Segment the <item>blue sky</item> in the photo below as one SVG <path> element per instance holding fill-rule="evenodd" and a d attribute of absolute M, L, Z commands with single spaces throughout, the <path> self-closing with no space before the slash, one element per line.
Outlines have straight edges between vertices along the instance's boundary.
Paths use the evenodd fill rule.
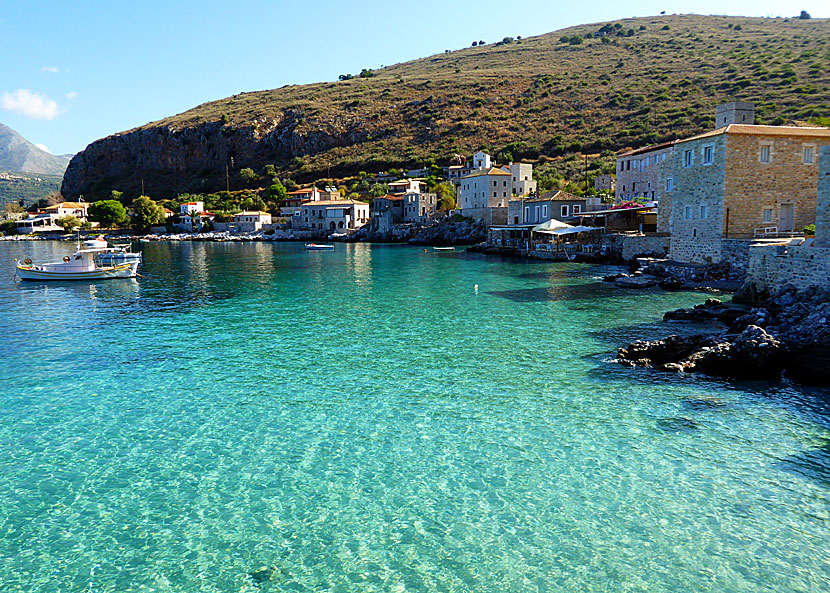
<path fill-rule="evenodd" d="M 815 18 L 830 18 L 830 3 L 810 0 L 790 9 L 778 2 L 760 1 L 634 2 L 596 0 L 577 4 L 545 1 L 385 2 L 345 3 L 328 0 L 300 2 L 249 0 L 217 3 L 204 0 L 148 0 L 132 3 L 74 0 L 0 0 L 0 122 L 20 132 L 23 136 L 57 154 L 77 152 L 96 139 L 178 113 L 199 104 L 240 92 L 335 79 L 340 73 L 355 72 L 468 46 L 474 40 L 496 41 L 506 36 L 531 36 L 573 25 L 637 16 L 694 11 L 700 14 L 739 14 L 751 16 L 793 16 L 806 9 Z"/>

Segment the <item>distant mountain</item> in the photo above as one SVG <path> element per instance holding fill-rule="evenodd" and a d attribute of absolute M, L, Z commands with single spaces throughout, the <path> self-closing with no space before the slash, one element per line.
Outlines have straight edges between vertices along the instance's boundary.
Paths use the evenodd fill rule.
<path fill-rule="evenodd" d="M 53 155 L 39 148 L 24 138 L 19 133 L 0 123 L 0 170 L 23 173 L 30 173 L 47 175 L 62 176 L 73 155 Z"/>

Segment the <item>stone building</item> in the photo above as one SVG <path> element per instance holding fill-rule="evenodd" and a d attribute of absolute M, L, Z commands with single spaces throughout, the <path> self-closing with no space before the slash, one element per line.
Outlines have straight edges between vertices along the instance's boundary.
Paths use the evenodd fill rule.
<path fill-rule="evenodd" d="M 500 167 L 494 166 L 489 155 L 483 152 L 478 152 L 473 157 L 473 171 L 461 178 L 458 186 L 457 201 L 462 216 L 485 220 L 489 223 L 500 223 L 507 215 L 508 202 L 513 198 L 534 195 L 537 189 L 537 183 L 533 178 L 533 169 L 531 164 L 515 163 Z"/>
<path fill-rule="evenodd" d="M 403 195 L 403 214 L 404 222 L 410 222 L 426 224 L 434 217 L 437 210 L 437 194 L 433 193 L 409 192 Z"/>
<path fill-rule="evenodd" d="M 658 165 L 671 157 L 675 141 L 649 146 L 624 153 L 617 157 L 615 200 L 618 203 L 642 198 L 649 201 L 659 201 L 661 197 L 658 184 Z"/>
<path fill-rule="evenodd" d="M 594 189 L 598 192 L 612 194 L 615 190 L 615 179 L 614 175 L 608 174 L 601 175 L 598 175 L 594 180 Z"/>
<path fill-rule="evenodd" d="M 391 232 L 393 226 L 402 223 L 404 219 L 403 209 L 404 199 L 403 195 L 386 194 L 386 195 L 374 198 L 371 205 L 371 216 L 372 228 L 375 232 L 386 233 Z"/>
<path fill-rule="evenodd" d="M 696 263 L 721 262 L 723 239 L 746 239 L 758 236 L 774 236 L 799 230 L 815 221 L 818 180 L 818 154 L 821 147 L 830 144 L 830 128 L 764 126 L 731 124 L 726 127 L 676 142 L 670 164 L 660 168 L 663 176 L 659 181 L 671 203 L 669 226 L 671 237 L 670 258 L 682 262 Z"/>

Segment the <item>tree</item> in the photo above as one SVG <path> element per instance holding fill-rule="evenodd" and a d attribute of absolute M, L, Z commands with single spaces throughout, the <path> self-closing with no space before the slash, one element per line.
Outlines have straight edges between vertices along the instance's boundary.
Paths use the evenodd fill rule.
<path fill-rule="evenodd" d="M 509 44 L 513 42 L 515 40 L 511 37 L 504 37 L 502 41 L 503 44 Z"/>
<path fill-rule="evenodd" d="M 266 198 L 273 199 L 280 201 L 287 199 L 287 191 L 284 185 L 277 179 L 266 191 Z"/>
<path fill-rule="evenodd" d="M 55 222 L 59 226 L 63 228 L 66 232 L 70 232 L 76 228 L 80 227 L 82 222 L 79 218 L 71 215 L 67 215 L 58 218 Z"/>
<path fill-rule="evenodd" d="M 10 220 L 17 217 L 15 216 L 24 212 L 24 208 L 18 204 L 10 202 L 5 204 L 4 209 L 4 218 Z"/>
<path fill-rule="evenodd" d="M 254 181 L 260 177 L 250 168 L 246 168 L 240 169 L 239 174 L 245 184 L 250 184 Z"/>
<path fill-rule="evenodd" d="M 110 200 L 116 200 L 120 202 L 121 199 L 124 193 L 116 190 L 111 190 Z"/>
<path fill-rule="evenodd" d="M 273 179 L 277 174 L 274 164 L 266 164 L 263 168 L 263 175 L 268 178 Z"/>
<path fill-rule="evenodd" d="M 164 213 L 162 207 L 153 200 L 147 196 L 139 196 L 132 201 L 132 213 L 130 222 L 133 229 L 143 231 L 153 225 L 158 224 L 164 220 Z"/>
<path fill-rule="evenodd" d="M 439 202 L 439 209 L 443 211 L 449 211 L 456 208 L 456 187 L 451 183 L 446 181 L 437 184 L 434 189 Z"/>
<path fill-rule="evenodd" d="M 373 198 L 382 196 L 388 193 L 388 188 L 386 184 L 376 183 L 370 187 L 369 192 L 369 196 Z"/>
<path fill-rule="evenodd" d="M 476 47 L 478 44 L 477 40 L 472 42 L 472 47 Z"/>
<path fill-rule="evenodd" d="M 116 200 L 112 199 L 95 202 L 89 206 L 88 214 L 91 221 L 100 223 L 103 226 L 108 227 L 118 225 L 122 223 L 126 220 L 126 210 L 122 204 Z M 116 194 L 121 192 L 112 192 Z"/>
<path fill-rule="evenodd" d="M 798 18 L 803 20 L 810 19 L 811 19 L 811 15 L 807 12 L 808 11 L 802 10 Z"/>

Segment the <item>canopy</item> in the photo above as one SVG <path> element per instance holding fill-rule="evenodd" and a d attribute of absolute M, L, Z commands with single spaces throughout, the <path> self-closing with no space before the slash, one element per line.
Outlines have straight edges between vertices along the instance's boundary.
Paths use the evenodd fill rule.
<path fill-rule="evenodd" d="M 574 228 L 569 225 L 563 222 L 559 221 L 555 219 L 551 219 L 547 221 L 536 226 L 531 229 L 535 232 L 539 232 L 550 231 L 557 229 L 565 229 Z"/>
<path fill-rule="evenodd" d="M 568 228 L 563 228 L 551 230 L 544 230 L 536 231 L 544 234 L 555 235 L 562 235 L 573 234 L 582 232 L 586 232 L 596 230 L 601 230 L 601 228 L 597 227 L 576 226 L 574 227 L 568 226 L 567 224 Z"/>

